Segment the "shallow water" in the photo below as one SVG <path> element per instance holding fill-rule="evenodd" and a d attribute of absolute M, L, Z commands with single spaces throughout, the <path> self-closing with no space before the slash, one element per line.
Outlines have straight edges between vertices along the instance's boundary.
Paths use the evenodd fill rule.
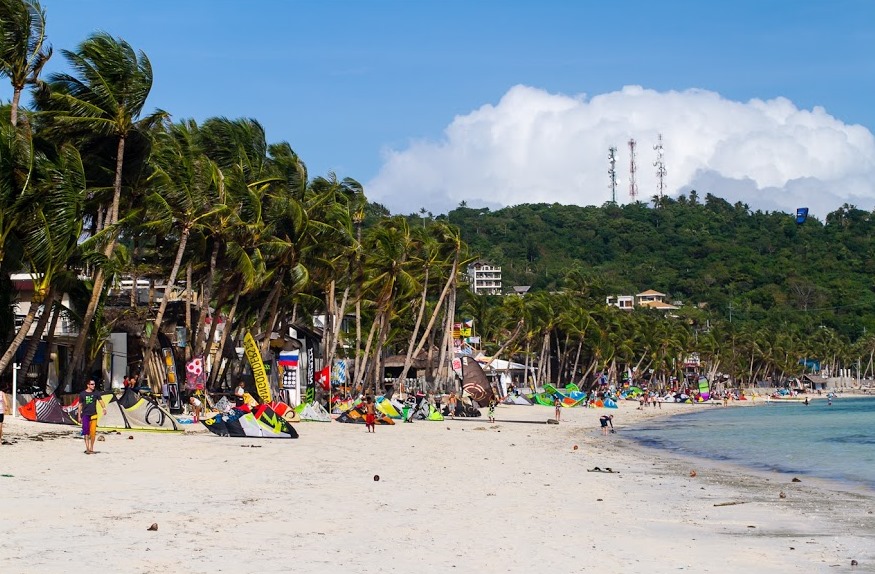
<path fill-rule="evenodd" d="M 695 411 L 631 429 L 623 435 L 646 446 L 709 459 L 730 461 L 736 464 L 760 470 L 771 470 L 796 475 L 807 475 L 875 489 L 875 398 L 838 398 L 829 403 L 824 399 L 814 400 L 807 406 L 802 403 L 766 403 L 744 408 L 694 407 Z"/>

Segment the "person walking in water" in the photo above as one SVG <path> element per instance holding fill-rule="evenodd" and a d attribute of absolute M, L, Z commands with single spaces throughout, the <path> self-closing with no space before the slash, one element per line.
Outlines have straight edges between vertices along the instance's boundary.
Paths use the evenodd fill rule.
<path fill-rule="evenodd" d="M 96 382 L 91 378 L 86 384 L 86 389 L 79 394 L 78 413 L 82 426 L 82 431 L 81 433 L 85 440 L 86 449 L 85 454 L 94 454 L 94 446 L 97 424 L 97 405 L 101 405 L 103 415 L 106 415 L 106 405 L 103 401 L 100 393 L 95 391 Z"/>
<path fill-rule="evenodd" d="M 375 407 L 372 396 L 368 396 L 366 400 L 366 411 L 365 418 L 366 428 L 367 432 L 375 432 Z"/>

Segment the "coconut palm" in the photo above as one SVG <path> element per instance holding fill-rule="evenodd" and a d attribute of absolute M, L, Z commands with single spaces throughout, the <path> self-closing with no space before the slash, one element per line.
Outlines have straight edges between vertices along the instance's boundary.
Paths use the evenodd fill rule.
<path fill-rule="evenodd" d="M 16 230 L 20 230 L 20 225 L 27 212 L 27 205 L 35 200 L 33 180 L 34 162 L 33 142 L 29 130 L 16 129 L 4 118 L 0 118 L 0 265 L 4 262 L 11 241 L 16 240 Z"/>
<path fill-rule="evenodd" d="M 71 145 L 64 145 L 55 159 L 51 160 L 41 155 L 37 156 L 36 181 L 38 201 L 30 201 L 23 206 L 21 219 L 17 231 L 33 281 L 34 293 L 29 310 L 17 334 L 0 360 L 0 374 L 4 371 L 28 333 L 38 309 L 42 305 L 46 321 L 58 293 L 55 283 L 55 277 L 65 269 L 73 252 L 77 249 L 77 243 L 82 231 L 82 213 L 85 196 L 85 183 L 84 170 L 78 151 Z M 37 340 L 45 326 L 44 320 L 38 327 L 39 333 L 34 335 Z"/>
<path fill-rule="evenodd" d="M 44 47 L 46 22 L 45 13 L 37 0 L 0 0 L 0 75 L 5 75 L 9 78 L 13 88 L 13 95 L 10 112 L 11 124 L 17 127 L 21 93 L 27 85 L 36 84 L 42 69 L 53 53 L 51 47 Z"/>
<path fill-rule="evenodd" d="M 178 233 L 176 255 L 165 284 L 165 292 L 155 318 L 155 323 L 143 353 L 149 353 L 153 350 L 168 302 L 179 271 L 188 240 L 193 230 L 198 230 L 226 212 L 228 207 L 222 204 L 214 204 L 211 200 L 215 193 L 219 176 L 218 166 L 204 155 L 197 141 L 198 128 L 194 120 L 172 125 L 167 132 L 159 136 L 156 142 L 155 171 L 150 178 L 153 187 L 148 199 L 151 214 L 145 228 Z"/>
<path fill-rule="evenodd" d="M 109 229 L 103 248 L 103 255 L 107 260 L 111 258 L 117 245 L 119 216 L 121 201 L 126 142 L 134 133 L 146 131 L 164 118 L 167 113 L 159 111 L 139 120 L 152 86 L 153 75 L 150 61 L 143 52 L 137 53 L 126 41 L 98 32 L 82 42 L 75 51 L 62 51 L 74 73 L 58 73 L 51 76 L 48 84 L 42 84 L 36 100 L 47 117 L 49 131 L 59 136 L 90 140 L 96 137 L 115 139 L 115 165 L 111 198 L 105 209 L 103 227 Z M 92 295 L 83 317 L 83 326 L 74 346 L 72 368 L 68 370 L 66 380 L 69 384 L 83 357 L 88 329 L 101 297 L 106 276 L 103 268 L 98 266 L 93 279 Z"/>

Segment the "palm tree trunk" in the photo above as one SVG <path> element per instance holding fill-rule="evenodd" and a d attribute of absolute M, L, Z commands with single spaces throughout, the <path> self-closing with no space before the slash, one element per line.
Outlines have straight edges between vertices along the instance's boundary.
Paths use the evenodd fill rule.
<path fill-rule="evenodd" d="M 20 98 L 22 89 L 18 87 L 14 88 L 13 97 L 11 104 L 11 109 L 10 120 L 12 127 L 17 127 L 20 102 Z"/>
<path fill-rule="evenodd" d="M 271 330 L 272 325 L 264 325 L 265 319 L 270 316 L 270 311 L 273 307 L 274 300 L 278 298 L 284 277 L 284 270 L 278 270 L 276 278 L 270 292 L 259 310 L 254 324 L 255 328 L 259 329 L 264 333 L 269 334 Z M 262 342 L 261 352 L 265 352 L 269 346 L 269 338 L 268 336 Z M 266 346 L 264 341 L 268 342 Z"/>
<path fill-rule="evenodd" d="M 366 374 L 370 350 L 374 334 L 381 319 L 380 320 L 379 313 L 374 319 L 369 331 L 364 351 L 362 355 L 362 360 L 359 366 L 360 372 L 356 374 L 358 378 L 355 381 L 355 385 L 362 384 L 362 391 L 364 392 L 366 385 Z"/>
<path fill-rule="evenodd" d="M 82 327 L 77 337 L 73 352 L 72 360 L 65 377 L 65 385 L 71 385 L 74 374 L 80 371 L 90 324 L 93 318 L 102 295 L 103 287 L 105 280 L 105 274 L 102 268 L 98 268 L 92 289 L 92 294 L 82 320 Z M 120 136 L 117 147 L 117 157 L 115 174 L 113 200 L 107 216 L 109 226 L 118 223 L 118 214 L 121 195 L 125 145 L 125 136 Z M 118 235 L 118 230 L 112 232 L 104 252 L 105 259 L 111 259 L 117 243 Z"/>
<path fill-rule="evenodd" d="M 235 294 L 231 309 L 220 339 L 219 347 L 210 372 L 209 384 L 209 388 L 213 388 L 215 384 L 222 360 L 222 353 L 227 339 L 233 323 L 242 288 L 242 279 L 238 284 L 235 290 Z M 218 322 L 215 320 L 214 325 Z"/>
<path fill-rule="evenodd" d="M 28 312 L 20 328 L 0 360 L 0 374 L 2 374 L 8 367 L 20 346 L 27 336 L 35 317 L 37 311 L 40 305 L 32 298 Z M 49 293 L 46 295 L 46 301 L 50 295 L 54 300 L 54 288 L 50 287 Z M 38 294 L 34 292 L 34 298 Z"/>
<path fill-rule="evenodd" d="M 383 351 L 389 330 L 389 310 L 381 314 L 382 316 L 378 339 L 378 344 L 375 346 L 373 363 L 374 367 L 374 387 L 373 385 L 374 395 L 379 390 L 384 389 L 385 384 L 382 367 L 382 359 Z"/>
<path fill-rule="evenodd" d="M 54 307 L 51 319 L 46 336 L 46 345 L 47 353 L 52 347 L 52 346 L 58 321 L 63 309 L 62 305 L 59 301 Z M 48 375 L 48 369 L 44 368 L 41 373 L 40 382 L 46 389 L 46 392 L 54 392 L 55 388 L 50 391 L 47 387 Z"/>
<path fill-rule="evenodd" d="M 406 375 L 412 362 L 412 357 L 418 356 L 429 337 L 444 301 L 451 288 L 455 287 L 459 260 L 459 252 L 457 251 L 454 257 L 454 261 L 448 278 L 441 293 L 427 325 L 415 349 L 412 353 L 408 352 L 404 368 L 399 378 L 403 379 Z M 418 329 L 420 320 L 426 304 L 426 292 L 428 280 L 428 271 L 426 268 L 425 284 L 421 309 L 414 330 L 414 336 Z M 410 340 L 413 341 L 413 335 Z"/>
<path fill-rule="evenodd" d="M 148 353 L 153 350 L 158 333 L 161 328 L 168 303 L 174 287 L 190 232 L 189 227 L 184 227 L 180 239 L 174 263 L 165 286 L 164 294 L 155 319 L 154 326 L 147 343 L 144 352 Z"/>
<path fill-rule="evenodd" d="M 51 286 L 47 295 L 43 303 L 43 311 L 37 323 L 36 327 L 25 351 L 25 354 L 22 360 L 20 368 L 22 373 L 26 373 L 32 363 L 43 334 L 51 316 L 53 315 L 55 298 L 57 298 L 57 291 L 54 286 Z"/>
<path fill-rule="evenodd" d="M 578 370 L 580 356 L 582 351 L 583 341 L 582 338 L 578 343 L 574 362 L 573 367 L 571 373 L 572 382 L 576 382 L 577 368 Z"/>
<path fill-rule="evenodd" d="M 186 360 L 190 360 L 192 357 L 192 307 L 193 300 L 192 279 L 192 264 L 190 260 L 187 265 L 186 272 L 185 318 L 186 332 L 188 337 L 185 356 Z"/>
<path fill-rule="evenodd" d="M 361 340 L 361 302 L 360 296 L 356 299 L 355 308 L 356 338 L 355 344 L 353 370 L 353 387 L 359 380 Z"/>
<path fill-rule="evenodd" d="M 212 353 L 212 348 L 221 315 L 221 310 L 226 304 L 229 293 L 227 289 L 222 289 L 220 291 L 215 312 L 211 320 L 210 328 L 206 339 L 204 345 L 203 355 L 208 355 Z M 230 324 L 226 324 L 224 328 L 230 328 Z"/>
<path fill-rule="evenodd" d="M 210 264 L 208 276 L 206 283 L 202 285 L 203 293 L 199 308 L 198 324 L 194 343 L 195 355 L 204 355 L 206 346 L 212 339 L 204 338 L 205 323 L 211 301 L 219 250 L 220 246 L 218 241 L 215 241 L 210 256 Z"/>
<path fill-rule="evenodd" d="M 522 331 L 524 324 L 524 319 L 520 319 L 517 324 L 514 330 L 507 339 L 492 356 L 486 363 L 486 366 L 488 366 L 495 360 L 515 341 L 517 337 Z"/>
<path fill-rule="evenodd" d="M 413 329 L 412 328 L 405 357 L 405 362 L 402 371 L 397 379 L 398 383 L 398 390 L 403 393 L 403 387 L 404 381 L 413 362 L 414 350 L 417 335 L 426 309 L 429 273 L 429 268 L 426 267 L 425 272 L 419 310 L 418 310 Z M 423 333 L 422 341 L 426 340 L 427 333 Z M 416 348 L 416 353 L 420 350 Z"/>
<path fill-rule="evenodd" d="M 132 263 L 131 274 L 132 282 L 130 294 L 130 306 L 133 310 L 138 307 L 138 281 L 139 279 L 136 264 L 139 244 L 137 236 L 133 238 L 132 259 Z"/>

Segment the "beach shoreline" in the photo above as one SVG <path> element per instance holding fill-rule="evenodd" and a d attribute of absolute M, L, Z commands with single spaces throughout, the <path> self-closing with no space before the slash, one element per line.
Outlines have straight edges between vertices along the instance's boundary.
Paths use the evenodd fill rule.
<path fill-rule="evenodd" d="M 623 401 L 617 409 L 563 409 L 560 425 L 545 424 L 553 408 L 499 405 L 496 425 L 483 418 L 382 426 L 369 436 L 363 426 L 334 423 L 296 423 L 300 440 L 228 439 L 188 424 L 183 435 L 132 432 L 106 433 L 95 457 L 84 457 L 74 428 L 7 419 L 4 435 L 15 444 L 0 447 L 0 484 L 0 569 L 4 572 L 86 572 L 97 566 L 118 572 L 323 572 L 341 566 L 361 572 L 541 571 L 547 563 L 556 572 L 736 572 L 875 572 L 873 495 L 807 477 L 797 484 L 781 473 L 758 472 L 717 461 L 692 459 L 633 443 L 635 424 L 666 421 L 680 412 L 721 406 L 670 404 L 638 410 L 636 402 Z M 617 434 L 602 436 L 597 423 L 601 414 L 616 414 Z"/>

